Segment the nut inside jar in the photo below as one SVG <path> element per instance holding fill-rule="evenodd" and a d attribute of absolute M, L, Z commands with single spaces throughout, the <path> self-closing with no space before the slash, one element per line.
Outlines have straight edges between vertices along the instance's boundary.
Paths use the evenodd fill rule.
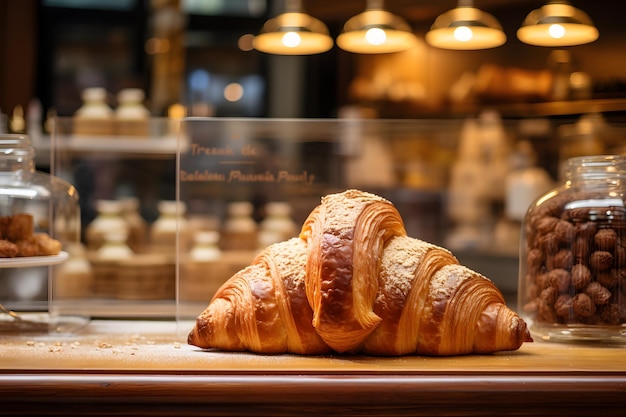
<path fill-rule="evenodd" d="M 537 206 L 529 212 L 525 228 L 526 238 L 525 275 L 525 292 L 522 296 L 522 310 L 540 324 L 593 325 L 615 326 L 626 323 L 626 210 L 622 199 L 593 198 L 588 195 L 570 196 L 561 195 L 546 204 Z"/>

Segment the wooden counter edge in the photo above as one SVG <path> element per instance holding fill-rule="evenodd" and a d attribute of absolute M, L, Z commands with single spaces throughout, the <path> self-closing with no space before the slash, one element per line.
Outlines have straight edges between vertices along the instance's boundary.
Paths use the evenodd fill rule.
<path fill-rule="evenodd" d="M 612 416 L 622 415 L 626 405 L 626 373 L 599 372 L 595 373 L 498 373 L 410 374 L 398 375 L 376 374 L 230 374 L 88 373 L 31 372 L 0 375 L 0 415 L 129 415 L 173 415 L 180 416 L 209 415 L 300 415 L 322 415 L 329 412 L 335 415 L 527 415 Z"/>

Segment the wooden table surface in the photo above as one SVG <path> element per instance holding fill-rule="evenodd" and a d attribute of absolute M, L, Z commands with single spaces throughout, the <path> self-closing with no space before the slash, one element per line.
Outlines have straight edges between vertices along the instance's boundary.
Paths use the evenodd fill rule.
<path fill-rule="evenodd" d="M 560 344 L 539 342 L 525 344 L 517 351 L 485 355 L 439 358 L 409 356 L 394 358 L 337 355 L 306 357 L 291 355 L 265 355 L 204 351 L 182 342 L 180 323 L 121 321 L 91 322 L 88 329 L 71 336 L 0 336 L 0 415 L 173 415 L 177 416 L 212 415 L 422 415 L 583 415 L 626 416 L 626 346 Z"/>

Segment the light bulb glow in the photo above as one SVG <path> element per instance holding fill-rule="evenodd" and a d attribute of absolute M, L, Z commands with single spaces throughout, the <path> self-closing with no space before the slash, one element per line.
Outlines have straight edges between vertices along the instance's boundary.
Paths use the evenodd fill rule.
<path fill-rule="evenodd" d="M 243 86 L 238 83 L 230 83 L 225 87 L 224 92 L 224 97 L 227 101 L 232 102 L 236 102 L 240 100 L 243 96 L 244 92 Z"/>
<path fill-rule="evenodd" d="M 295 32 L 288 32 L 284 34 L 282 38 L 282 42 L 286 47 L 290 48 L 294 48 L 299 46 L 301 42 L 301 38 L 299 34 Z"/>
<path fill-rule="evenodd" d="M 558 24 L 553 24 L 549 26 L 548 31 L 549 35 L 553 38 L 558 39 L 562 38 L 565 34 L 565 29 L 562 25 Z"/>
<path fill-rule="evenodd" d="M 384 30 L 379 28 L 371 28 L 366 31 L 365 38 L 368 43 L 374 45 L 381 45 L 385 43 L 387 36 Z"/>
<path fill-rule="evenodd" d="M 473 34 L 472 29 L 466 26 L 460 26 L 455 29 L 453 35 L 456 40 L 462 42 L 466 42 L 470 41 L 473 37 Z"/>

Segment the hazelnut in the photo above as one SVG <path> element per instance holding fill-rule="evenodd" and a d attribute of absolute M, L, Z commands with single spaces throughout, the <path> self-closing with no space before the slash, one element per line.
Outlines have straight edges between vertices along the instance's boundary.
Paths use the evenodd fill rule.
<path fill-rule="evenodd" d="M 560 221 L 558 218 L 549 216 L 540 216 L 542 217 L 537 217 L 534 223 L 534 228 L 539 234 L 543 235 L 550 232 L 554 231 L 555 227 Z"/>
<path fill-rule="evenodd" d="M 581 237 L 576 237 L 572 244 L 572 249 L 573 259 L 578 263 L 582 263 L 586 264 L 589 256 L 590 250 L 590 246 L 587 238 Z"/>
<path fill-rule="evenodd" d="M 594 242 L 597 249 L 605 251 L 612 251 L 615 247 L 617 240 L 617 235 L 614 229 L 601 229 L 594 235 Z"/>
<path fill-rule="evenodd" d="M 570 269 L 573 264 L 573 255 L 571 251 L 567 249 L 560 249 L 557 253 L 550 257 L 547 263 L 549 269 L 557 268 L 564 269 Z"/>
<path fill-rule="evenodd" d="M 560 293 L 567 293 L 569 290 L 571 282 L 571 275 L 569 271 L 565 269 L 559 268 L 548 272 L 548 278 L 552 287 L 556 289 Z"/>
<path fill-rule="evenodd" d="M 547 287 L 542 291 L 540 295 L 540 299 L 546 302 L 548 306 L 553 306 L 558 296 L 558 291 L 553 287 Z"/>
<path fill-rule="evenodd" d="M 607 270 L 612 267 L 614 258 L 610 252 L 606 251 L 596 251 L 591 254 L 590 259 L 590 265 L 594 270 L 599 271 L 603 271 Z"/>
<path fill-rule="evenodd" d="M 597 307 L 597 314 L 602 322 L 612 325 L 616 325 L 620 324 L 620 320 L 619 313 L 620 309 L 618 304 L 609 304 L 601 305 Z"/>
<path fill-rule="evenodd" d="M 585 265 L 577 264 L 572 267 L 571 272 L 571 281 L 574 287 L 579 290 L 585 288 L 591 281 L 592 276 L 590 270 Z"/>
<path fill-rule="evenodd" d="M 595 305 L 587 294 L 583 293 L 577 293 L 572 299 L 572 305 L 574 313 L 579 316 L 584 317 L 591 317 L 595 312 Z"/>
<path fill-rule="evenodd" d="M 603 286 L 598 282 L 593 281 L 585 288 L 585 292 L 591 299 L 596 305 L 602 305 L 608 303 L 611 296 L 611 292 L 607 288 Z"/>
<path fill-rule="evenodd" d="M 539 298 L 537 301 L 537 319 L 542 322 L 554 323 L 558 321 L 558 317 L 552 307 L 546 301 Z"/>
<path fill-rule="evenodd" d="M 562 294 L 556 300 L 554 309 L 556 314 L 561 317 L 565 318 L 569 318 L 573 315 L 572 300 L 570 296 L 566 294 Z"/>
<path fill-rule="evenodd" d="M 559 248 L 557 239 L 554 233 L 550 232 L 539 237 L 539 246 L 543 251 L 544 253 L 549 254 L 553 254 L 557 252 Z"/>
<path fill-rule="evenodd" d="M 563 220 L 559 220 L 554 228 L 554 232 L 557 239 L 561 244 L 567 244 L 571 242 L 574 236 L 574 231 L 575 231 L 574 227 L 570 222 Z"/>
<path fill-rule="evenodd" d="M 604 271 L 598 271 L 596 274 L 596 281 L 600 284 L 605 287 L 610 288 L 614 287 L 618 282 L 618 275 L 616 269 L 611 269 Z"/>
<path fill-rule="evenodd" d="M 538 249 L 530 249 L 527 254 L 527 260 L 526 258 L 528 270 L 532 272 L 536 272 L 540 269 L 543 262 L 543 252 Z"/>

